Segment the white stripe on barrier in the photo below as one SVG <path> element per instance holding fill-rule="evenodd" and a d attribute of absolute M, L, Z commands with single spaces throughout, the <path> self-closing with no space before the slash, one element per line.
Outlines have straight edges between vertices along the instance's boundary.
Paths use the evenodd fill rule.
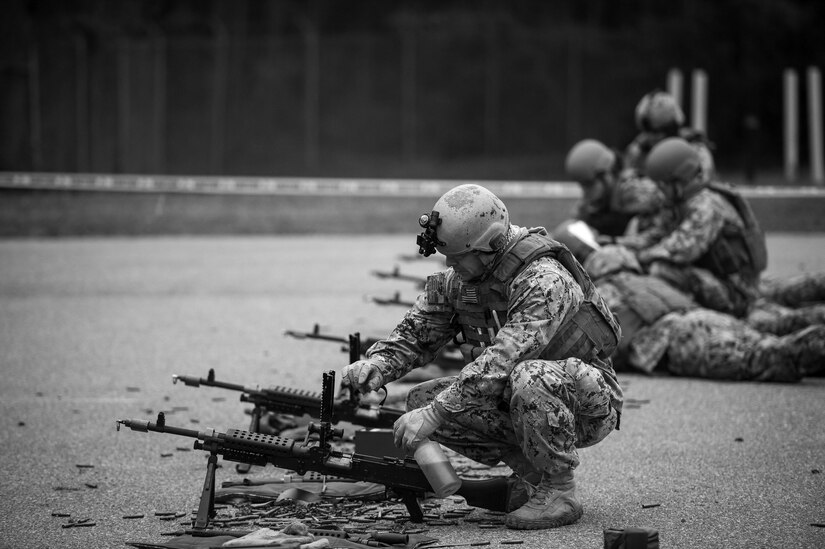
<path fill-rule="evenodd" d="M 172 193 L 263 195 L 390 196 L 416 196 L 437 197 L 458 184 L 476 182 L 486 187 L 501 198 L 577 198 L 582 195 L 577 183 L 567 181 L 555 182 L 444 180 L 406 180 L 307 178 L 278 178 L 142 175 L 79 174 L 0 172 L 0 188 L 21 189 Z M 746 197 L 775 197 L 779 198 L 810 197 L 825 197 L 825 188 L 817 187 L 741 186 L 740 190 Z"/>

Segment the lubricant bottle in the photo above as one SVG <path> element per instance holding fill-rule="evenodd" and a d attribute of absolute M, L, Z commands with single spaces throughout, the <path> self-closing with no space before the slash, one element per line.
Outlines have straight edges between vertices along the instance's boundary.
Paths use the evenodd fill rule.
<path fill-rule="evenodd" d="M 437 498 L 444 498 L 455 493 L 461 487 L 461 480 L 457 475 L 449 460 L 438 443 L 425 438 L 417 447 L 413 456 L 432 487 Z"/>

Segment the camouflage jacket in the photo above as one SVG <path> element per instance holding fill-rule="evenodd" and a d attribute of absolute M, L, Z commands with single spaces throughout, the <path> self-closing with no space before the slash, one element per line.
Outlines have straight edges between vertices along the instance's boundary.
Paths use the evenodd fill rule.
<path fill-rule="evenodd" d="M 576 312 L 584 301 L 584 292 L 570 272 L 552 257 L 540 257 L 530 263 L 509 282 L 509 298 L 507 314 L 493 340 L 476 359 L 465 366 L 453 384 L 435 398 L 436 406 L 448 413 L 470 410 L 478 403 L 501 397 L 514 367 L 522 361 L 539 358 L 568 318 Z M 398 379 L 414 368 L 422 366 L 430 362 L 438 351 L 458 333 L 459 327 L 455 322 L 456 312 L 454 298 L 450 293 L 446 302 L 431 303 L 425 291 L 417 299 L 415 303 L 388 338 L 378 342 L 368 350 L 367 357 L 379 363 L 385 382 Z M 594 365 L 605 373 L 604 380 L 620 393 L 610 360 L 594 359 Z M 442 273 L 448 284 L 459 276 L 450 268 Z"/>
<path fill-rule="evenodd" d="M 721 195 L 708 189 L 703 189 L 688 199 L 680 208 L 679 214 L 674 216 L 674 211 L 663 209 L 660 214 L 654 217 L 649 229 L 658 235 L 665 234 L 657 242 L 637 253 L 644 264 L 659 259 L 682 265 L 693 264 L 708 252 L 715 241 L 722 236 L 722 232 L 727 224 L 744 228 L 744 223 L 732 205 Z"/>

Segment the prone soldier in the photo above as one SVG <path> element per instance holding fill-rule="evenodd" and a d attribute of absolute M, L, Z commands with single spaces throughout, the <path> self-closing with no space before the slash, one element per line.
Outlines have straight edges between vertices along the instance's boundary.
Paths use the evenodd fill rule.
<path fill-rule="evenodd" d="M 619 319 L 622 327 L 622 339 L 613 358 L 616 368 L 651 373 L 665 372 L 675 375 L 727 380 L 795 382 L 806 376 L 822 376 L 825 372 L 825 324 L 811 324 L 781 336 L 760 331 L 744 320 L 700 306 L 688 295 L 659 278 L 644 274 L 634 254 L 618 244 L 596 247 L 586 244 L 565 225 L 553 231 L 553 236 L 566 245 L 582 262 L 601 294 Z"/>

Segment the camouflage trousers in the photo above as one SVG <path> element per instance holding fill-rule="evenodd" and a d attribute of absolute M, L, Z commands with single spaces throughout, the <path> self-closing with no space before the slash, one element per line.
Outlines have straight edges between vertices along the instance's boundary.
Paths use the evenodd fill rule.
<path fill-rule="evenodd" d="M 684 313 L 669 313 L 656 322 L 656 329 L 667 329 L 661 334 L 667 338 L 667 369 L 671 374 L 725 380 L 737 380 L 794 382 L 807 375 L 821 375 L 825 367 L 825 325 L 815 325 L 784 336 L 776 336 L 759 332 L 740 320 L 724 314 L 704 309 L 698 309 Z"/>
<path fill-rule="evenodd" d="M 762 296 L 771 301 L 785 306 L 795 308 L 816 303 L 825 303 L 825 273 L 804 273 L 785 279 L 774 279 L 766 278 L 761 281 L 759 290 Z"/>
<path fill-rule="evenodd" d="M 816 304 L 790 307 L 764 299 L 758 299 L 748 314 L 746 322 L 758 331 L 779 335 L 786 335 L 816 324 L 825 324 L 825 302 Z"/>
<path fill-rule="evenodd" d="M 574 469 L 580 463 L 576 448 L 588 447 L 602 440 L 616 428 L 618 415 L 610 400 L 621 400 L 605 382 L 600 371 L 578 359 L 570 358 L 561 361 L 531 360 L 522 362 L 515 367 L 502 394 L 493 396 L 483 402 L 475 402 L 463 412 L 452 415 L 430 438 L 479 463 L 494 466 L 502 461 L 521 474 L 525 473 L 523 465 L 543 473 L 556 474 Z M 456 380 L 455 375 L 421 383 L 410 390 L 407 399 L 407 410 L 423 407 Z"/>

